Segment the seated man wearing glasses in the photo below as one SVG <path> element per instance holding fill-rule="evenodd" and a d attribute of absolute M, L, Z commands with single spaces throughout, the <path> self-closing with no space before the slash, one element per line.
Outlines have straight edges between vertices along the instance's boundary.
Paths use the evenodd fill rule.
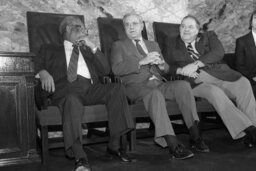
<path fill-rule="evenodd" d="M 68 156 L 74 156 L 75 160 L 75 171 L 86 171 L 90 170 L 86 154 L 83 149 L 82 142 L 81 118 L 83 117 L 84 109 L 83 105 L 105 104 L 108 111 L 108 120 L 110 136 L 110 140 L 106 151 L 111 155 L 120 159 L 123 161 L 128 162 L 134 161 L 134 158 L 128 156 L 124 150 L 120 148 L 120 136 L 134 128 L 133 120 L 130 113 L 125 94 L 124 87 L 120 84 L 101 84 L 98 78 L 103 75 L 107 75 L 108 73 L 102 62 L 106 58 L 88 38 L 84 25 L 78 17 L 68 16 L 60 23 L 59 30 L 64 40 L 63 45 L 59 46 L 51 45 L 46 45 L 41 48 L 40 55 L 37 56 L 35 60 L 35 68 L 40 78 L 42 85 L 43 93 L 48 93 L 53 105 L 58 106 L 62 114 L 63 120 L 63 128 L 65 149 Z"/>
<path fill-rule="evenodd" d="M 199 133 L 198 126 L 199 119 L 197 114 L 195 100 L 190 85 L 185 81 L 166 81 L 161 74 L 169 71 L 169 65 L 164 61 L 159 47 L 156 42 L 148 41 L 143 39 L 141 33 L 143 26 L 142 18 L 139 15 L 132 13 L 123 16 L 123 22 L 127 38 L 116 42 L 113 45 L 111 53 L 111 59 L 112 69 L 115 74 L 120 76 L 125 86 L 127 92 L 127 96 L 133 101 L 142 100 L 147 111 L 155 126 L 155 141 L 162 146 L 168 146 L 170 154 L 173 158 L 180 159 L 185 159 L 193 157 L 195 155 L 179 141 L 175 135 L 166 107 L 166 99 L 176 101 L 182 114 L 187 127 L 188 126 L 191 137 L 191 145 L 198 151 L 205 152 L 209 152 L 209 149 L 202 139 Z"/>

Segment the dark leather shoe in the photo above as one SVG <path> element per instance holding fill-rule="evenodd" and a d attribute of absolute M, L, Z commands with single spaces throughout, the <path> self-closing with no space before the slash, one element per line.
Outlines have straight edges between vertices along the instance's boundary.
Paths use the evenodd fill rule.
<path fill-rule="evenodd" d="M 180 159 L 182 160 L 190 158 L 194 156 L 194 155 L 190 150 L 186 149 L 184 145 L 180 144 L 178 144 L 174 149 L 174 150 L 169 149 L 171 150 L 169 151 L 172 157 L 173 158 Z"/>
<path fill-rule="evenodd" d="M 249 148 L 251 148 L 255 146 L 255 143 L 253 141 L 251 136 L 247 135 L 245 135 L 244 140 L 244 145 Z"/>
<path fill-rule="evenodd" d="M 110 148 L 107 148 L 106 153 L 112 156 L 113 157 L 118 159 L 124 162 L 136 162 L 136 158 L 127 154 L 124 150 L 120 148 L 118 151 L 111 150 Z"/>
<path fill-rule="evenodd" d="M 196 140 L 194 140 L 190 139 L 190 143 L 191 147 L 197 151 L 202 152 L 210 152 L 210 149 L 209 148 L 201 138 L 200 138 Z"/>
<path fill-rule="evenodd" d="M 79 159 L 75 161 L 75 167 L 74 171 L 92 171 L 87 159 L 85 158 L 79 158 Z"/>
<path fill-rule="evenodd" d="M 249 127 L 244 130 L 244 131 L 246 134 L 244 138 L 244 142 L 245 146 L 250 148 L 256 146 L 256 127 L 254 126 L 249 126 Z"/>

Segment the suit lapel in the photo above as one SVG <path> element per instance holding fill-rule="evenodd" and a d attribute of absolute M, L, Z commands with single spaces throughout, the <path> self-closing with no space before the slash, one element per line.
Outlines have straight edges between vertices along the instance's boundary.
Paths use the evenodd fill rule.
<path fill-rule="evenodd" d="M 187 51 L 187 49 L 184 42 L 182 40 L 180 36 L 178 36 L 176 40 L 176 49 L 180 51 L 185 58 L 185 60 L 192 62 L 194 62 L 192 58 L 190 56 Z"/>
<path fill-rule="evenodd" d="M 143 39 L 143 40 L 148 51 L 148 52 L 152 52 L 152 48 L 149 42 L 149 41 Z"/>
<path fill-rule="evenodd" d="M 248 38 L 246 40 L 247 42 L 245 43 L 249 46 L 247 46 L 250 50 L 252 54 L 253 57 L 256 57 L 256 47 L 255 42 L 253 38 L 252 32 L 251 31 L 248 35 Z"/>
<path fill-rule="evenodd" d="M 203 38 L 201 37 L 200 36 L 199 41 L 198 39 L 195 43 L 195 47 L 199 54 L 202 55 L 205 53 L 204 43 L 203 42 Z"/>
<path fill-rule="evenodd" d="M 63 67 L 63 73 L 64 71 L 67 75 L 67 61 L 66 57 L 65 50 L 64 46 L 60 46 L 59 50 L 57 50 L 55 55 L 60 57 L 61 59 L 60 63 L 65 65 L 65 67 Z"/>
<path fill-rule="evenodd" d="M 138 51 L 136 47 L 136 46 L 131 39 L 125 39 L 124 43 L 125 41 L 125 45 L 128 49 L 128 51 L 132 52 L 134 55 L 135 56 L 140 59 L 144 57 L 138 52 Z"/>

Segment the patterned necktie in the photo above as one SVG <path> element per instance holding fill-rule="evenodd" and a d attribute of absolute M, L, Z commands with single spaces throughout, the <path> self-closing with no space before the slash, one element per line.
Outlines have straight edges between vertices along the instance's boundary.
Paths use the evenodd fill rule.
<path fill-rule="evenodd" d="M 144 57 L 148 56 L 147 55 L 140 44 L 139 45 L 140 40 L 135 40 L 136 44 L 136 47 L 139 53 Z"/>
<path fill-rule="evenodd" d="M 201 54 L 196 53 L 193 48 L 190 42 L 187 46 L 187 50 L 191 58 L 195 61 L 199 59 L 200 55 Z"/>
<path fill-rule="evenodd" d="M 67 78 L 69 82 L 72 82 L 76 80 L 77 78 L 77 69 L 78 61 L 79 53 L 79 49 L 77 45 L 73 45 L 73 49 L 70 60 L 67 73 Z"/>
<path fill-rule="evenodd" d="M 162 77 L 160 73 L 161 73 L 161 72 L 157 65 L 151 65 L 150 68 L 150 70 L 149 70 L 151 74 L 152 74 L 160 80 L 165 81 L 167 80 L 163 77 Z M 135 40 L 137 49 L 140 54 L 144 57 L 148 56 L 147 55 L 146 52 L 145 52 L 140 44 L 139 45 L 140 40 Z"/>

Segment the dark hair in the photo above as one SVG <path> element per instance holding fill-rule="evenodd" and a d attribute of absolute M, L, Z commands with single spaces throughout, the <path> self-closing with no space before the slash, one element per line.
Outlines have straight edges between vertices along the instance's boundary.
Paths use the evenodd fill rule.
<path fill-rule="evenodd" d="M 253 16 L 256 15 L 256 10 L 254 10 L 251 15 L 249 23 L 249 27 L 250 31 L 252 28 L 252 24 Z"/>
<path fill-rule="evenodd" d="M 188 15 L 184 17 L 181 22 L 182 23 L 185 19 L 190 18 L 194 19 L 198 28 L 199 31 L 200 29 L 200 22 L 199 21 L 195 16 L 191 15 Z"/>

